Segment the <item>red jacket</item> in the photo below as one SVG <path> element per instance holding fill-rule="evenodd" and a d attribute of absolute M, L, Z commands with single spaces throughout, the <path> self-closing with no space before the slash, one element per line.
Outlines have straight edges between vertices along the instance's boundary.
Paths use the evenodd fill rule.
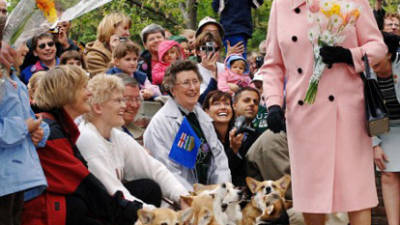
<path fill-rule="evenodd" d="M 83 179 L 90 174 L 84 163 L 79 158 L 79 153 L 77 149 L 73 147 L 79 135 L 79 130 L 69 115 L 64 110 L 61 113 L 63 123 L 59 123 L 54 119 L 54 115 L 47 113 L 43 115 L 44 121 L 48 123 L 50 128 L 50 136 L 45 147 L 38 149 L 39 157 L 48 183 L 48 187 L 44 193 L 38 197 L 25 203 L 22 218 L 22 224 L 27 225 L 60 225 L 65 224 L 66 212 L 65 195 L 74 193 L 77 188 Z"/>

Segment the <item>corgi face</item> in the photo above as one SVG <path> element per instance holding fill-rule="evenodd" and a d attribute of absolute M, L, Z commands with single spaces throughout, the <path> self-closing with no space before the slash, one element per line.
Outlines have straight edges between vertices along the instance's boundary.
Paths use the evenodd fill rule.
<path fill-rule="evenodd" d="M 244 195 L 242 190 L 239 189 L 234 187 L 234 185 L 230 183 L 222 183 L 215 191 L 216 199 L 220 199 L 221 201 L 221 203 L 220 204 L 223 210 L 221 211 L 225 211 L 225 210 L 230 204 L 239 203 L 242 199 Z"/>
<path fill-rule="evenodd" d="M 211 194 L 200 194 L 202 195 L 194 196 L 181 196 L 181 200 L 183 200 L 186 204 L 190 206 L 192 211 L 191 210 L 190 216 L 183 220 L 184 224 L 197 225 L 218 225 L 215 221 L 213 206 L 213 203 L 215 196 Z"/>
<path fill-rule="evenodd" d="M 191 211 L 184 211 L 176 212 L 170 209 L 166 208 L 158 208 L 156 209 L 150 210 L 144 209 L 140 209 L 138 212 L 138 216 L 139 220 L 142 225 L 182 225 L 183 221 L 187 220 L 188 214 Z"/>
<path fill-rule="evenodd" d="M 269 180 L 260 182 L 252 178 L 248 177 L 247 176 L 246 181 L 247 185 L 252 193 L 258 195 L 258 194 L 263 195 L 267 195 L 273 193 L 277 193 L 282 197 L 284 197 L 286 192 L 289 187 L 290 183 L 291 180 L 289 175 L 284 176 L 278 180 L 274 181 Z"/>

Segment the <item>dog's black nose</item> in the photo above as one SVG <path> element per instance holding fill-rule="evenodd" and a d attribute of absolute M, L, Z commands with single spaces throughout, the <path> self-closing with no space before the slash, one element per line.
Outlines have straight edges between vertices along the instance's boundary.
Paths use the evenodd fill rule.
<path fill-rule="evenodd" d="M 223 212 L 225 212 L 228 206 L 229 205 L 225 203 L 224 202 L 221 206 Z"/>
<path fill-rule="evenodd" d="M 267 194 L 271 193 L 272 189 L 271 191 L 271 187 L 266 187 L 265 191 L 266 189 L 266 194 Z"/>

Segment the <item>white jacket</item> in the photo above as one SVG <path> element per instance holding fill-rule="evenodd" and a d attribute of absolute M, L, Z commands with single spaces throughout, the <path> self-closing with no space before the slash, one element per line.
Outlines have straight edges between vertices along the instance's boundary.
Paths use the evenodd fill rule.
<path fill-rule="evenodd" d="M 144 134 L 144 146 L 149 149 L 152 155 L 166 165 L 169 170 L 176 176 L 187 189 L 191 190 L 194 183 L 198 183 L 196 173 L 194 169 L 189 169 L 170 160 L 168 156 L 175 137 L 180 127 L 184 117 L 179 110 L 177 103 L 173 99 L 169 99 L 166 103 L 155 115 L 150 122 Z M 229 169 L 227 156 L 225 154 L 223 146 L 218 139 L 218 138 L 212 123 L 212 119 L 205 113 L 199 105 L 196 105 L 194 109 L 199 121 L 201 128 L 210 147 L 212 156 L 207 179 L 209 184 L 216 184 L 226 182 L 231 182 L 231 174 Z"/>
<path fill-rule="evenodd" d="M 127 134 L 115 128 L 112 129 L 110 141 L 108 141 L 100 134 L 95 126 L 91 123 L 84 122 L 79 125 L 80 136 L 77 142 L 77 146 L 85 160 L 87 161 L 89 170 L 92 173 L 103 183 L 109 193 L 113 194 L 118 190 L 122 191 L 125 198 L 130 201 L 135 200 L 142 201 L 131 195 L 129 191 L 124 187 L 123 182 L 146 178 L 152 179 L 160 185 L 163 195 L 178 203 L 181 195 L 185 195 L 189 192 L 185 188 L 162 163 L 150 156 L 145 149 Z"/>

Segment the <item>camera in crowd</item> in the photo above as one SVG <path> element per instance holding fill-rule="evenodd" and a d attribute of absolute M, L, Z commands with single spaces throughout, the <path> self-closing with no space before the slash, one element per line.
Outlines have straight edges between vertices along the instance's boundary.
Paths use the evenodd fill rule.
<path fill-rule="evenodd" d="M 60 26 L 55 26 L 57 27 L 53 27 L 49 29 L 49 33 L 50 33 L 56 36 L 57 35 L 59 34 L 60 30 Z"/>
<path fill-rule="evenodd" d="M 213 53 L 217 51 L 216 47 L 214 46 L 214 42 L 206 42 L 205 45 L 200 47 L 201 52 L 202 51 L 205 51 L 207 56 L 211 53 L 213 54 Z"/>
<path fill-rule="evenodd" d="M 236 128 L 236 132 L 235 135 L 246 132 L 255 132 L 255 129 L 246 124 L 246 118 L 244 116 L 240 116 L 235 119 L 234 127 Z"/>

